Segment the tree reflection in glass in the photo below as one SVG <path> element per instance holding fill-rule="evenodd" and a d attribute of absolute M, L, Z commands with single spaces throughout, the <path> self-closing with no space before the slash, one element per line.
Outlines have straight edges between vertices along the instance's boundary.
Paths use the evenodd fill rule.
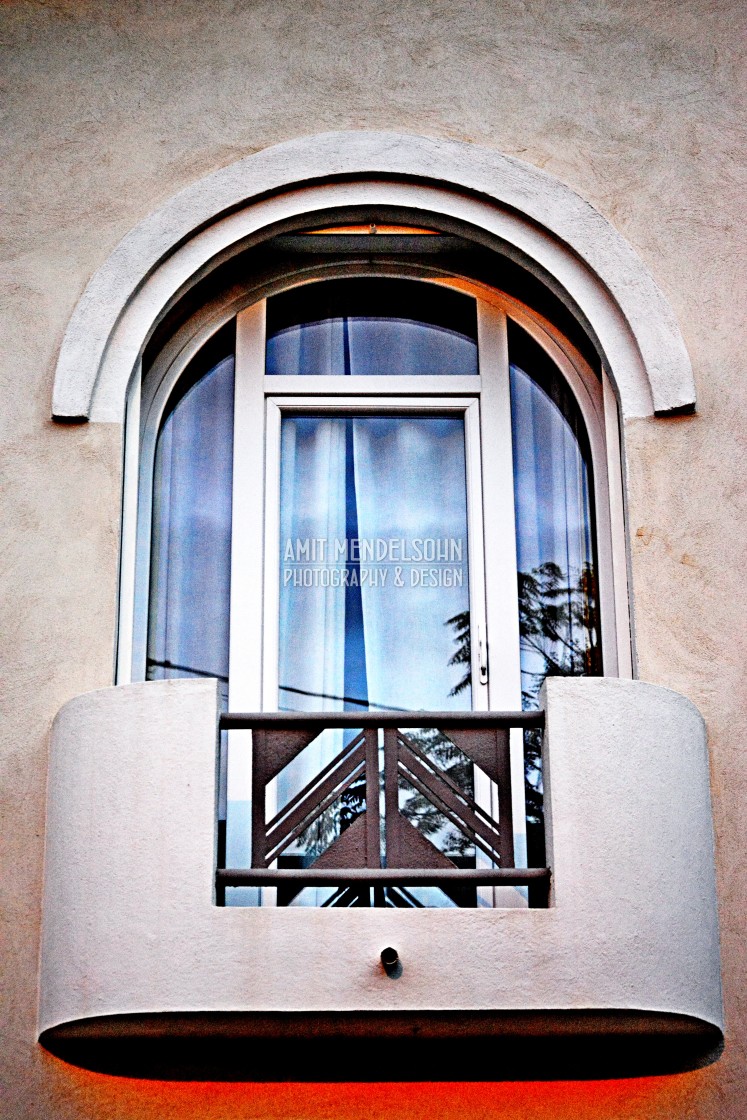
<path fill-rule="evenodd" d="M 542 348 L 515 324 L 509 323 L 509 341 L 516 524 L 522 696 L 523 708 L 537 708 L 542 684 L 548 675 L 598 675 L 602 673 L 591 457 L 587 434 L 580 409 L 564 378 Z M 541 740 L 539 731 L 525 732 L 525 760 L 529 864 L 541 866 L 545 862 L 542 807 Z"/>

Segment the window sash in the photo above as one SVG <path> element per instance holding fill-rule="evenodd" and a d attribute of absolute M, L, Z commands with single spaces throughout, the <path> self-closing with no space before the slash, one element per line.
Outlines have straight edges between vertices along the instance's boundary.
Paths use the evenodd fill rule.
<path fill-rule="evenodd" d="M 285 377 L 264 375 L 265 302 L 253 305 L 238 316 L 235 402 L 231 638 L 229 706 L 231 710 L 276 710 L 278 701 L 279 523 L 280 430 L 283 413 L 382 414 L 388 412 L 463 416 L 465 421 L 473 700 L 473 710 L 518 710 L 521 706 L 521 689 L 510 395 L 505 313 L 480 299 L 478 303 L 478 349 L 481 373 L 476 377 Z M 526 855 L 523 741 L 520 731 L 511 735 L 512 795 L 517 866 Z M 229 738 L 228 801 L 249 801 L 252 783 L 247 738 L 233 732 Z M 481 902 L 488 905 L 525 905 L 522 889 L 480 887 Z M 476 797 L 493 815 L 498 813 L 488 781 L 477 776 Z M 480 647 L 489 667 L 488 681 L 480 683 Z M 273 905 L 274 891 L 264 889 L 261 903 Z M 251 526 L 264 525 L 261 545 Z M 264 447 L 264 461 L 260 469 L 259 456 Z M 248 587 L 262 590 L 250 595 Z"/>

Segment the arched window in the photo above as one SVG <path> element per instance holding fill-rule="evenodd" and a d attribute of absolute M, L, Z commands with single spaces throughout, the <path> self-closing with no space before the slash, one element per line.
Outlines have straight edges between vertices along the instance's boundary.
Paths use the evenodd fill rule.
<path fill-rule="evenodd" d="M 328 254 L 316 271 L 280 277 L 197 347 L 190 361 L 175 360 L 164 330 L 144 382 L 133 664 L 134 678 L 218 677 L 225 709 L 286 712 L 436 712 L 535 709 L 545 676 L 616 673 L 603 373 L 578 329 L 573 341 L 539 312 L 492 286 L 432 263 L 463 248 L 458 239 L 415 227 L 341 227 L 274 238 L 280 249 Z M 275 868 L 304 868 L 323 857 L 371 807 L 361 769 L 309 818 L 293 810 L 357 742 L 354 730 L 326 730 L 272 776 L 267 819 L 293 818 L 295 827 L 272 855 Z M 518 867 L 544 864 L 539 737 L 529 730 L 511 735 L 513 853 Z M 431 801 L 416 775 L 399 775 L 399 811 L 425 843 L 460 868 L 478 867 L 493 854 L 440 803 Z M 249 866 L 251 858 L 251 765 L 239 731 L 224 741 L 219 813 L 226 866 Z M 496 781 L 447 737 L 427 727 L 416 732 L 417 747 L 458 798 L 497 816 Z M 384 902 L 395 905 L 523 905 L 523 887 L 391 890 Z M 227 890 L 228 904 L 335 904 L 341 895 L 329 886 L 287 892 L 240 887 Z M 351 264 L 344 254 L 356 240 L 377 245 L 376 265 Z"/>

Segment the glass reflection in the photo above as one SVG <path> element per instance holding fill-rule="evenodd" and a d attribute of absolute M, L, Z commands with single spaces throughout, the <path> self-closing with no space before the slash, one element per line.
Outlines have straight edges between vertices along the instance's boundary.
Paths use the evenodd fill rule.
<path fill-rule="evenodd" d="M 188 386 L 172 404 L 159 432 L 154 470 L 150 608 L 147 653 L 147 680 L 177 677 L 217 677 L 227 698 L 232 487 L 234 360 L 232 353 L 210 365 L 211 352 L 207 349 L 182 383 Z"/>
<path fill-rule="evenodd" d="M 304 711 L 365 710 L 457 710 L 471 707 L 469 663 L 469 590 L 464 425 L 461 418 L 382 416 L 294 416 L 282 421 L 281 454 L 279 708 Z M 279 861 L 280 866 L 307 866 L 367 809 L 362 781 L 328 809 Z M 357 732 L 327 731 L 312 742 L 278 777 L 273 813 L 286 804 L 351 742 Z M 474 864 L 474 857 L 418 791 L 400 786 L 401 813 L 436 846 Z M 471 790 L 471 770 L 455 746 L 436 733 L 421 733 L 423 749 L 456 780 Z M 336 892 L 305 889 L 292 901 L 296 904 L 325 904 Z M 440 891 L 424 891 L 424 904 L 433 905 Z"/>
<path fill-rule="evenodd" d="M 509 323 L 510 374 L 519 603 L 522 700 L 524 708 L 537 708 L 542 684 L 548 675 L 598 675 L 602 673 L 596 563 L 591 455 L 583 418 L 567 384 L 544 351 L 517 325 Z M 529 865 L 544 865 L 540 733 L 527 731 L 525 741 Z"/>

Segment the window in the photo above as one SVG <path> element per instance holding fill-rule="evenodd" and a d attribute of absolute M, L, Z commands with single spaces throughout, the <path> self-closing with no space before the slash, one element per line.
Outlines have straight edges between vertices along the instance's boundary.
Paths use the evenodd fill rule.
<path fill-rule="evenodd" d="M 602 381 L 568 340 L 512 299 L 482 284 L 452 277 L 415 276 L 352 274 L 292 282 L 251 303 L 200 347 L 185 368 L 174 362 L 144 384 L 134 655 L 135 678 L 218 677 L 225 707 L 233 711 L 401 713 L 534 710 L 544 676 L 615 673 L 607 481 L 604 436 Z M 407 730 L 401 747 L 413 755 L 388 800 L 384 733 L 364 750 L 365 728 L 337 727 L 316 734 L 267 778 L 264 839 L 269 866 L 289 869 L 329 863 L 333 849 L 348 850 L 369 816 L 379 834 L 382 867 L 396 844 L 386 822 L 398 808 L 409 856 L 406 867 L 429 858 L 463 869 L 499 866 L 496 820 L 511 818 L 513 858 L 517 867 L 544 865 L 540 746 L 537 730 L 510 733 L 510 815 L 492 772 L 448 733 L 427 726 Z M 526 905 L 527 889 L 482 884 L 443 889 L 432 885 L 351 891 L 330 887 L 227 887 L 227 905 Z M 250 867 L 252 852 L 252 768 L 248 734 L 235 730 L 224 736 L 221 791 L 222 855 L 228 867 Z"/>

